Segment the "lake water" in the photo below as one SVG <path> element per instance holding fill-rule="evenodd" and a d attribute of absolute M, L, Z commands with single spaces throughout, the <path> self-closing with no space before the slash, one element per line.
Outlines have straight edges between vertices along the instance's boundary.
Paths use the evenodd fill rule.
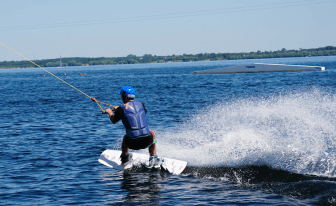
<path fill-rule="evenodd" d="M 89 205 L 127 205 L 131 204 L 154 205 L 291 205 L 332 205 L 336 203 L 336 56 L 326 57 L 294 58 L 175 63 L 52 68 L 48 70 L 97 100 L 115 105 L 122 105 L 118 92 L 123 85 L 132 85 L 136 91 L 136 100 L 143 102 L 147 108 L 148 125 L 156 134 L 158 155 L 188 161 L 188 165 L 182 175 L 172 175 L 162 171 L 116 171 L 101 164 L 96 160 L 105 149 L 120 149 L 124 128 L 122 124 L 112 125 L 106 115 L 102 114 L 99 107 L 87 97 L 39 68 L 29 69 L 0 69 L 0 177 L 0 205 L 66 205 L 70 204 Z M 327 71 L 221 74 L 192 75 L 193 71 L 218 68 L 250 63 L 265 63 L 299 65 L 324 66 Z"/>

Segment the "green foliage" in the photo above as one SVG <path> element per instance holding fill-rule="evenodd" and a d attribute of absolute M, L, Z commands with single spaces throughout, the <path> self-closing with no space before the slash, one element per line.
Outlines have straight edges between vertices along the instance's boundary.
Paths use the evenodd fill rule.
<path fill-rule="evenodd" d="M 267 51 L 261 52 L 259 49 L 257 52 L 243 53 L 217 53 L 219 54 L 212 53 L 210 54 L 206 53 L 202 53 L 194 55 L 190 54 L 176 55 L 174 54 L 170 56 L 159 56 L 148 54 L 143 55 L 142 57 L 138 57 L 135 55 L 130 54 L 125 57 L 117 57 L 107 58 L 103 57 L 97 58 L 62 58 L 62 65 L 66 67 L 67 66 L 97 65 L 129 64 L 148 63 L 161 62 L 159 63 L 170 62 L 179 62 L 202 61 L 228 60 L 243 59 L 275 58 L 294 57 L 319 56 L 331 56 L 336 55 L 336 47 L 331 46 L 321 47 L 322 48 L 311 49 L 287 50 L 283 48 L 277 51 Z M 0 68 L 22 68 L 37 67 L 28 61 L 4 61 L 0 63 Z M 34 62 L 42 67 L 58 67 L 60 62 L 59 63 L 59 58 L 55 59 L 37 60 Z"/>

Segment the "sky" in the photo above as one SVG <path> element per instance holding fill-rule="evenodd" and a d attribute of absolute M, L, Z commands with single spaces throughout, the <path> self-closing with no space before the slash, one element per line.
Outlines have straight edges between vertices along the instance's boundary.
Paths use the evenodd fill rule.
<path fill-rule="evenodd" d="M 149 54 L 160 56 L 173 55 L 208 53 L 231 53 L 265 51 L 277 51 L 283 48 L 290 49 L 303 49 L 336 46 L 336 0 L 201 0 L 171 0 L 167 1 L 157 0 L 117 0 L 0 0 L 0 42 L 6 45 L 31 60 L 48 59 L 63 57 L 122 57 L 132 54 L 138 56 Z M 0 44 L 0 61 L 20 61 L 25 59 Z"/>

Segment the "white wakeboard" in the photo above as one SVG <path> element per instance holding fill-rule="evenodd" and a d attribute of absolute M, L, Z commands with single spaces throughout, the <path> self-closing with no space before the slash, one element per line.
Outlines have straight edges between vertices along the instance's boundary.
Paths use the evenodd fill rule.
<path fill-rule="evenodd" d="M 133 155 L 131 164 L 126 164 L 126 168 L 122 164 L 120 159 L 121 151 L 115 150 L 105 150 L 100 156 L 98 160 L 100 163 L 111 168 L 118 170 L 122 170 L 127 169 L 133 166 L 134 165 L 148 165 L 149 161 L 149 155 L 144 154 L 134 153 L 132 151 L 132 155 Z M 166 170 L 170 173 L 175 174 L 181 174 L 186 167 L 188 162 L 184 161 L 167 158 L 161 158 L 160 156 L 161 162 L 161 167 Z"/>

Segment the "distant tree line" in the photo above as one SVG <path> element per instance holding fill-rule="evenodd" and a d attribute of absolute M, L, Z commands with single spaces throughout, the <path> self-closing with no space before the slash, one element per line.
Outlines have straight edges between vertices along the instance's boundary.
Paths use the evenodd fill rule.
<path fill-rule="evenodd" d="M 243 53 L 202 53 L 194 55 L 190 54 L 177 55 L 165 56 L 159 56 L 148 54 L 143 55 L 138 57 L 131 54 L 126 57 L 114 57 L 108 58 L 104 57 L 96 58 L 84 58 L 80 57 L 70 58 L 62 58 L 62 66 L 77 66 L 100 65 L 130 64 L 149 63 L 183 62 L 198 61 L 232 60 L 241 59 L 249 59 L 272 58 L 297 57 L 322 56 L 331 56 L 336 55 L 336 47 L 330 46 L 325 47 L 310 49 L 288 50 L 284 48 L 280 50 L 276 51 L 267 51 L 261 52 L 259 49 L 257 52 Z M 0 63 L 0 68 L 22 68 L 37 67 L 28 61 L 4 61 Z M 35 60 L 34 62 L 42 67 L 58 67 L 60 64 L 60 59 L 55 59 Z"/>

